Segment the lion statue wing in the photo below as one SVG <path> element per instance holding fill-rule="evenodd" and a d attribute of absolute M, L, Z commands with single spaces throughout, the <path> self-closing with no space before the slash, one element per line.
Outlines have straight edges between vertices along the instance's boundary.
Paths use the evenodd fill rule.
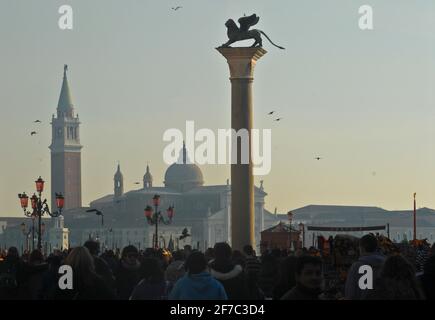
<path fill-rule="evenodd" d="M 238 19 L 238 21 L 240 25 L 240 31 L 243 32 L 247 32 L 251 26 L 253 26 L 257 24 L 259 20 L 259 16 L 255 15 L 257 14 L 253 14 L 250 16 L 242 17 Z"/>

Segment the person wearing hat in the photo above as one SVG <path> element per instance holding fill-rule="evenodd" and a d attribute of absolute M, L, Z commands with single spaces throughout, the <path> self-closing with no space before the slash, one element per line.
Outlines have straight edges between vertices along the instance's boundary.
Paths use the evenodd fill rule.
<path fill-rule="evenodd" d="M 140 274 L 140 267 L 141 265 L 138 259 L 139 255 L 138 249 L 134 245 L 130 245 L 125 247 L 122 251 L 121 258 L 117 269 L 115 273 L 117 293 L 118 298 L 122 300 L 128 300 L 131 295 L 133 290 L 138 283 L 141 279 Z"/>

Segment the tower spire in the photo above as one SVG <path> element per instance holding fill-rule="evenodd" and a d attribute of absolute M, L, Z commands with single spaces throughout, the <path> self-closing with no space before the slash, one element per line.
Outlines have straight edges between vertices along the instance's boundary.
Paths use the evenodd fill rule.
<path fill-rule="evenodd" d="M 115 197 L 119 197 L 123 195 L 123 176 L 120 169 L 120 164 L 118 160 L 117 170 L 114 176 L 114 193 Z"/>
<path fill-rule="evenodd" d="M 68 82 L 67 75 L 68 65 L 65 64 L 64 67 L 63 79 L 62 86 L 58 103 L 58 113 L 63 113 L 68 116 L 72 117 L 73 115 L 73 106 L 71 94 Z"/>
<path fill-rule="evenodd" d="M 184 139 L 183 142 L 183 164 L 186 164 L 186 147 Z"/>
<path fill-rule="evenodd" d="M 147 161 L 147 163 L 146 172 L 143 178 L 143 186 L 144 188 L 148 188 L 152 187 L 153 178 L 151 174 L 149 169 L 149 165 Z"/>

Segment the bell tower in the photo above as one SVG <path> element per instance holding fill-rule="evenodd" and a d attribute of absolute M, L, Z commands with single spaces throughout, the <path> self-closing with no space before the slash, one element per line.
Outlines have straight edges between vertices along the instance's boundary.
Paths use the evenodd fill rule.
<path fill-rule="evenodd" d="M 123 176 L 120 169 L 120 164 L 118 164 L 117 170 L 114 176 L 114 196 L 117 198 L 123 195 Z"/>
<path fill-rule="evenodd" d="M 81 191 L 81 155 L 80 134 L 79 129 L 80 123 L 78 115 L 75 116 L 67 75 L 68 66 L 64 65 L 63 81 L 57 108 L 57 114 L 52 116 L 52 141 L 49 147 L 51 151 L 51 207 L 54 211 L 56 207 L 55 200 L 55 192 L 61 192 L 65 198 L 65 209 L 77 208 L 82 206 Z"/>

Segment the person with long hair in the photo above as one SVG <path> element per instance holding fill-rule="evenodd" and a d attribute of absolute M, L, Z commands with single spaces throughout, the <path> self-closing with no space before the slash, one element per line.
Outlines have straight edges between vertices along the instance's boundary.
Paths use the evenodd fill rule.
<path fill-rule="evenodd" d="M 158 260 L 154 258 L 144 258 L 141 263 L 141 275 L 142 279 L 134 289 L 130 298 L 130 300 L 166 300 L 168 293 L 168 284 L 165 280 L 164 273 Z"/>
<path fill-rule="evenodd" d="M 372 290 L 365 290 L 365 294 L 363 294 L 362 299 L 367 300 L 420 300 L 425 299 L 422 289 L 421 289 L 416 277 L 414 268 L 402 255 L 394 255 L 388 257 L 382 266 L 379 278 L 374 284 Z"/>
<path fill-rule="evenodd" d="M 69 265 L 72 269 L 73 273 L 73 289 L 62 289 L 58 288 L 56 294 L 56 299 L 77 300 L 111 300 L 115 298 L 115 296 L 102 279 L 96 274 L 93 258 L 92 256 L 86 247 L 76 247 L 69 253 L 64 262 L 65 265 Z"/>

